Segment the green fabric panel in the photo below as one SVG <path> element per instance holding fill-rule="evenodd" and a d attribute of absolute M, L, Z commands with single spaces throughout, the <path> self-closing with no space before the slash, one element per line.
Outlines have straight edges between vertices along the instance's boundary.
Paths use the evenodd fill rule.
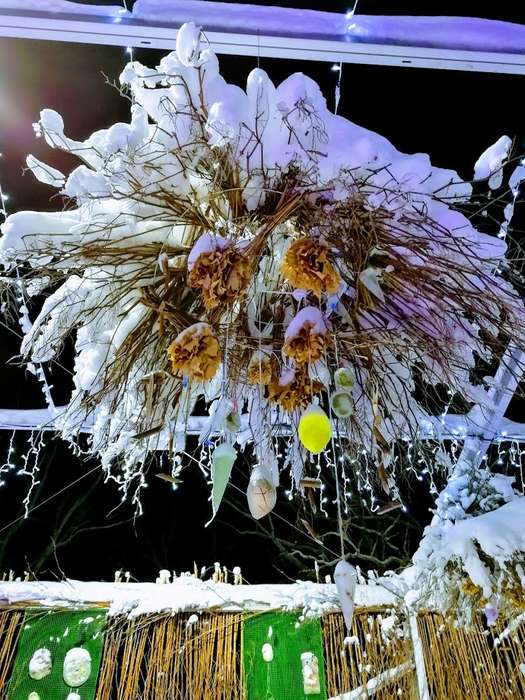
<path fill-rule="evenodd" d="M 247 692 L 247 700 L 307 700 L 312 699 L 327 700 L 321 624 L 319 619 L 311 619 L 299 623 L 299 613 L 278 613 L 270 612 L 246 618 L 243 627 L 243 662 Z M 316 655 L 319 665 L 320 693 L 313 695 L 305 695 L 304 691 L 301 655 L 305 652 L 310 652 Z M 263 657 L 262 647 L 267 643 L 272 644 L 273 660 L 268 662 Z"/>
<path fill-rule="evenodd" d="M 82 700 L 94 700 L 96 692 L 98 674 L 102 657 L 104 640 L 103 632 L 106 621 L 107 611 L 99 608 L 93 610 L 48 612 L 31 610 L 25 616 L 12 675 L 9 685 L 8 700 L 50 700 L 66 700 L 70 692 L 76 692 Z M 66 653 L 71 649 L 80 647 L 91 653 L 91 673 L 87 681 L 78 688 L 73 688 L 65 684 L 63 676 L 63 664 Z M 50 674 L 39 680 L 35 680 L 29 676 L 29 663 L 35 651 L 42 648 L 48 649 L 51 653 L 52 669 Z"/>

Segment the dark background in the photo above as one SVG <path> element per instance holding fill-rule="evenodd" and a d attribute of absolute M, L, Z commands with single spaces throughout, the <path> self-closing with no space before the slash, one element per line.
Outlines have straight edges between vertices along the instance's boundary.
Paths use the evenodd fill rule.
<path fill-rule="evenodd" d="M 238 468 L 229 491 L 231 503 L 223 506 L 217 521 L 204 530 L 210 512 L 209 489 L 196 467 L 185 470 L 185 483 L 176 491 L 153 475 L 159 465 L 153 465 L 143 497 L 144 515 L 134 519 L 134 508 L 120 502 L 120 495 L 111 484 L 104 485 L 95 461 L 79 461 L 64 444 L 48 435 L 36 460 L 40 469 L 28 519 L 23 517 L 22 503 L 31 480 L 27 475 L 17 475 L 30 448 L 28 433 L 16 433 L 11 463 L 16 464 L 0 491 L 0 571 L 30 569 L 41 578 L 66 575 L 74 578 L 111 579 L 116 569 L 130 570 L 138 579 L 153 579 L 159 568 L 186 570 L 219 560 L 231 568 L 239 563 L 248 582 L 278 581 L 298 575 L 297 558 L 288 557 L 290 548 L 311 546 L 311 539 L 282 493 L 272 522 L 258 526 L 241 514 L 247 506 L 235 487 L 244 490 L 247 482 L 246 469 Z M 525 153 L 524 77 L 462 72 L 344 65 L 340 114 L 387 137 L 403 152 L 428 152 L 435 165 L 457 169 L 462 177 L 470 179 L 477 156 L 504 133 L 515 139 L 517 152 Z M 9 197 L 7 209 L 61 209 L 61 199 L 49 199 L 55 191 L 23 172 L 27 152 L 67 172 L 76 164 L 69 155 L 48 149 L 43 141 L 34 138 L 32 126 L 42 108 L 53 108 L 63 115 L 67 134 L 78 140 L 115 122 L 129 120 L 129 104 L 103 78 L 117 79 L 128 57 L 122 48 L 23 40 L 0 39 L 0 121 L 0 183 Z M 361 564 L 366 568 L 386 561 L 393 566 L 400 565 L 415 548 L 423 526 L 430 520 L 428 484 L 412 479 L 405 482 L 403 495 L 409 511 L 378 519 L 368 527 L 375 544 L 367 541 Z M 45 406 L 38 383 L 17 365 L 18 327 L 0 329 L 0 405 L 5 408 L 32 408 Z M 517 2 L 500 2 L 490 5 L 468 2 L 379 2 L 360 0 L 357 12 L 365 14 L 475 15 L 522 22 Z M 332 106 L 336 79 L 328 64 L 262 58 L 260 63 L 276 84 L 298 69 L 318 81 Z M 258 59 L 219 56 L 225 79 L 242 86 Z M 55 365 L 48 374 L 57 404 L 66 399 L 69 383 L 68 373 Z M 353 3 L 349 2 L 280 2 L 286 6 L 345 12 Z M 134 51 L 134 59 L 155 66 L 163 52 L 142 49 Z M 357 499 L 349 536 L 358 539 L 362 513 Z M 387 525 L 395 535 L 392 551 L 381 550 L 382 533 Z M 0 433 L 0 465 L 7 457 L 10 433 Z M 308 521 L 320 532 L 327 527 L 324 517 L 307 512 Z M 313 577 L 313 562 L 309 560 L 300 575 Z M 513 405 L 514 417 L 520 419 L 522 403 Z M 330 560 L 331 553 L 320 549 L 318 558 Z M 399 561 L 387 559 L 397 547 Z M 263 528 L 274 528 L 273 540 Z M 119 4 L 116 0 L 97 4 Z"/>

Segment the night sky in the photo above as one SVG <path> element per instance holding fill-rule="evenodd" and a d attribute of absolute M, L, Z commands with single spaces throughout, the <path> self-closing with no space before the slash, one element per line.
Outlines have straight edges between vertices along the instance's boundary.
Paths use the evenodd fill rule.
<path fill-rule="evenodd" d="M 285 559 L 276 560 L 276 544 L 266 539 L 254 524 L 236 511 L 246 505 L 237 491 L 231 493 L 237 504 L 224 506 L 217 521 L 204 530 L 209 515 L 208 488 L 197 469 L 186 469 L 185 483 L 176 492 L 152 475 L 144 497 L 144 516 L 134 519 L 133 512 L 111 485 L 103 485 L 95 461 L 78 461 L 64 444 L 48 435 L 40 455 L 41 483 L 36 490 L 33 505 L 43 503 L 25 520 L 19 520 L 29 480 L 13 472 L 0 490 L 0 572 L 13 568 L 19 575 L 29 566 L 42 578 L 66 575 L 74 578 L 111 579 L 116 569 L 130 570 L 138 579 L 153 579 L 159 568 L 185 570 L 219 561 L 231 568 L 239 563 L 248 582 L 284 581 L 288 572 Z M 470 179 L 477 156 L 504 133 L 516 139 L 516 152 L 525 153 L 524 77 L 475 73 L 344 65 L 340 114 L 387 137 L 403 152 L 428 152 L 435 165 L 456 169 L 463 178 Z M 62 200 L 50 198 L 54 191 L 23 170 L 28 152 L 68 173 L 76 161 L 34 138 L 32 126 L 42 108 L 53 108 L 63 115 L 67 134 L 78 140 L 117 121 L 129 120 L 129 103 L 104 79 L 116 80 L 127 59 L 123 48 L 0 38 L 0 152 L 0 183 L 8 196 L 8 212 L 24 209 L 61 209 Z M 0 329 L 0 396 L 4 408 L 44 407 L 38 383 L 15 363 L 19 340 L 12 330 Z M 332 105 L 336 78 L 329 64 L 261 58 L 260 65 L 277 84 L 293 71 L 302 71 L 318 82 Z M 406 495 L 409 513 L 395 516 L 414 526 L 408 548 L 413 550 L 422 526 L 429 520 L 429 500 L 419 485 L 407 484 Z M 244 86 L 247 73 L 258 64 L 256 58 L 219 56 L 223 75 L 229 81 Z M 418 14 L 423 3 L 360 1 L 358 11 L 364 14 Z M 475 2 L 427 2 L 424 14 L 474 15 Z M 50 372 L 56 403 L 66 400 L 69 383 L 68 372 L 56 367 Z M 513 3 L 497 2 L 484 16 L 522 22 Z M 135 50 L 134 57 L 146 65 L 156 65 L 163 52 L 152 50 Z M 15 461 L 20 467 L 27 449 L 27 433 L 15 436 Z M 280 502 L 273 522 L 277 533 L 285 526 L 278 516 L 290 521 L 290 505 Z M 344 11 L 351 2 L 322 2 L 322 10 Z M 280 2 L 287 6 L 320 9 L 321 2 Z M 233 483 L 243 491 L 247 482 L 246 472 L 239 468 Z M 0 434 L 0 460 L 4 461 L 10 434 Z M 307 535 L 291 530 L 300 546 Z M 520 415 L 521 404 L 512 410 Z M 407 530 L 401 522 L 399 532 Z"/>

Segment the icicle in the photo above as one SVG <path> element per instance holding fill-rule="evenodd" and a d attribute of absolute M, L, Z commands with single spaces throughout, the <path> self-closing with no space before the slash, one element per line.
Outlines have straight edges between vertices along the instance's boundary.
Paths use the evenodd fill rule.
<path fill-rule="evenodd" d="M 349 633 L 351 632 L 354 606 L 354 602 L 357 579 L 357 569 L 343 559 L 335 566 L 334 577 L 335 583 L 339 598 L 342 611 L 347 629 Z"/>

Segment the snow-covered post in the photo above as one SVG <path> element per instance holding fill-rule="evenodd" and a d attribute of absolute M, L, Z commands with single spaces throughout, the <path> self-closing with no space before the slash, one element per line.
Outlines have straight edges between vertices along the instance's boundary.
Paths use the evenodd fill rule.
<path fill-rule="evenodd" d="M 521 379 L 525 358 L 525 353 L 514 346 L 510 346 L 507 351 L 495 376 L 492 388 L 489 393 L 492 405 L 486 409 L 479 427 L 481 428 L 479 436 L 466 438 L 459 458 L 449 477 L 447 484 L 436 501 L 437 511 L 433 519 L 432 526 L 447 518 L 450 510 L 454 511 L 452 519 L 460 518 L 461 508 L 456 507 L 456 484 L 466 473 L 479 468 L 484 456 L 492 442 L 511 399 Z"/>
<path fill-rule="evenodd" d="M 409 618 L 410 632 L 412 640 L 414 660 L 418 689 L 419 700 L 430 700 L 430 697 L 426 672 L 423 648 L 417 625 L 417 615 L 413 613 L 410 613 Z"/>

